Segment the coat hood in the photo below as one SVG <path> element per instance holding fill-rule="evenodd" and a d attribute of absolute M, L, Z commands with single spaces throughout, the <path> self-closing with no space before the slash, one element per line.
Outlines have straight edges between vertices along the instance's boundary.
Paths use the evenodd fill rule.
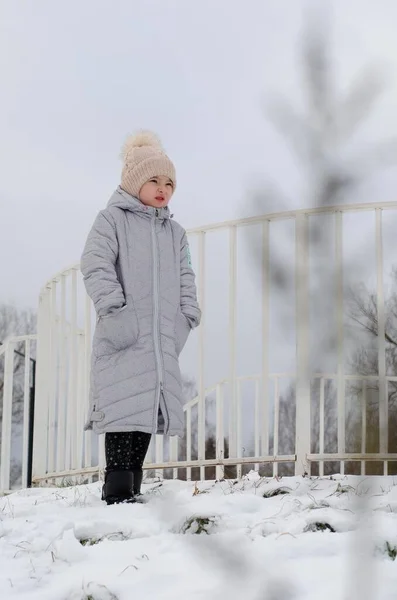
<path fill-rule="evenodd" d="M 107 205 L 107 208 L 116 207 L 145 215 L 151 217 L 158 211 L 157 217 L 165 219 L 170 217 L 170 212 L 168 207 L 162 207 L 157 209 L 153 207 L 144 205 L 139 199 L 127 193 L 119 186 L 110 199 Z"/>

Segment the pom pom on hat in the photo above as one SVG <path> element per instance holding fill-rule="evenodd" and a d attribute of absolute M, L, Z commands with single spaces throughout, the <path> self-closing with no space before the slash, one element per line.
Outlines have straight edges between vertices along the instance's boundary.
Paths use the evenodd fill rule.
<path fill-rule="evenodd" d="M 157 135 L 150 131 L 142 130 L 133 135 L 128 136 L 121 150 L 121 157 L 124 163 L 122 173 L 122 177 L 121 186 L 125 191 L 133 196 L 138 198 L 141 187 L 153 177 L 162 175 L 170 178 L 174 185 L 174 190 L 176 186 L 176 177 L 175 168 L 172 162 L 166 154 L 160 140 Z"/>
<path fill-rule="evenodd" d="M 129 135 L 125 141 L 123 146 L 121 150 L 120 156 L 122 160 L 126 160 L 127 157 L 131 150 L 136 148 L 149 146 L 160 151 L 164 151 L 162 144 L 158 136 L 154 133 L 150 131 L 142 130 L 133 135 Z"/>

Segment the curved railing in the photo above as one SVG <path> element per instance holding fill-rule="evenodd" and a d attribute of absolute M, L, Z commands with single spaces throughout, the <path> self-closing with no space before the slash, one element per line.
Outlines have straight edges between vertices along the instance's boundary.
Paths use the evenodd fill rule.
<path fill-rule="evenodd" d="M 203 313 L 203 320 L 190 349 L 189 368 L 197 377 L 198 396 L 185 405 L 186 435 L 183 441 L 154 439 L 147 466 L 159 471 L 164 468 L 185 469 L 189 478 L 192 468 L 199 466 L 201 478 L 205 477 L 206 467 L 215 465 L 219 477 L 225 464 L 237 465 L 237 475 L 241 474 L 243 465 L 250 461 L 257 469 L 261 463 L 273 462 L 275 475 L 278 462 L 295 461 L 297 474 L 308 471 L 312 461 L 319 462 L 321 474 L 325 460 L 338 460 L 343 473 L 345 460 L 376 460 L 365 453 L 365 439 L 361 445 L 361 454 L 346 453 L 345 388 L 348 375 L 345 371 L 343 291 L 345 262 L 343 245 L 345 221 L 348 214 L 368 214 L 373 222 L 374 256 L 376 267 L 376 290 L 379 332 L 378 341 L 378 373 L 375 377 L 379 383 L 379 428 L 380 444 L 376 459 L 384 461 L 386 473 L 390 457 L 387 430 L 388 406 L 387 385 L 393 378 L 386 373 L 384 265 L 383 226 L 387 215 L 396 215 L 397 202 L 315 208 L 283 212 L 203 226 L 188 231 L 197 278 L 199 300 Z M 103 444 L 82 429 L 87 413 L 91 341 L 95 317 L 91 303 L 84 290 L 78 264 L 74 264 L 50 278 L 41 291 L 38 316 L 38 356 L 37 395 L 35 419 L 34 479 L 38 481 L 54 477 L 95 472 L 104 465 Z M 312 249 L 309 234 L 313 218 L 330 218 L 334 248 L 333 290 L 336 327 L 335 371 L 330 373 L 311 373 L 309 363 L 310 337 L 310 262 Z M 274 286 L 272 275 L 272 227 L 287 220 L 292 225 L 288 243 L 292 249 L 292 258 L 295 351 L 294 366 L 276 373 L 270 368 L 269 344 L 271 332 L 270 301 Z M 259 374 L 252 376 L 239 376 L 238 365 L 241 336 L 237 320 L 239 313 L 252 298 L 241 299 L 240 284 L 249 261 L 244 253 L 250 237 L 256 238 L 260 267 L 256 273 L 260 288 L 260 314 L 254 334 L 258 332 Z M 324 452 L 324 423 L 320 424 L 319 452 L 311 452 L 310 436 L 311 382 L 312 378 L 334 379 L 337 392 L 337 451 L 331 455 Z M 285 378 L 293 387 L 296 400 L 296 441 L 294 454 L 279 455 L 278 378 Z M 211 346 L 206 339 L 213 329 L 211 314 L 215 286 L 219 286 L 219 295 L 226 298 L 222 313 L 227 315 L 227 327 Z M 206 458 L 206 441 L 210 433 L 216 437 L 216 458 Z M 251 456 L 245 455 L 244 438 L 249 434 L 251 441 Z M 209 423 L 206 416 L 213 394 L 215 407 Z M 242 382 L 253 381 L 254 391 L 241 390 Z M 320 396 L 320 419 L 324 417 L 324 398 Z M 221 358 L 228 365 L 217 368 Z M 365 377 L 357 374 L 352 376 L 364 382 Z M 216 261 L 223 261 L 217 272 Z M 225 458 L 225 439 L 229 457 Z M 249 404 L 249 419 L 245 412 Z"/>

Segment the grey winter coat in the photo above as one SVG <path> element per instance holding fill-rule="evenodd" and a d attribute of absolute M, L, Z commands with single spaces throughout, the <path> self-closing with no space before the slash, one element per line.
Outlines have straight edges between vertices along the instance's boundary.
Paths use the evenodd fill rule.
<path fill-rule="evenodd" d="M 81 267 L 87 292 L 93 300 L 98 317 L 93 340 L 91 375 L 90 411 L 86 429 L 93 428 L 96 433 L 137 430 L 150 433 L 158 432 L 158 416 L 160 411 L 164 420 L 164 433 L 170 435 L 182 435 L 184 430 L 183 398 L 178 357 L 185 344 L 191 328 L 199 325 L 201 315 L 197 300 L 194 272 L 191 267 L 189 248 L 185 231 L 179 224 L 171 219 L 168 208 L 157 209 L 143 205 L 140 201 L 118 188 L 111 198 L 106 209 L 100 212 L 89 234 L 81 260 Z"/>

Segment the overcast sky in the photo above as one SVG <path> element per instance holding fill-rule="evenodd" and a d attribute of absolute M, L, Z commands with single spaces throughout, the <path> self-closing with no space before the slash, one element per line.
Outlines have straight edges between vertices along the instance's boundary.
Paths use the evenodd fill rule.
<path fill-rule="evenodd" d="M 21 306 L 36 306 L 39 289 L 52 274 L 78 260 L 88 231 L 97 212 L 104 206 L 120 179 L 119 151 L 126 134 L 140 128 L 151 128 L 159 134 L 177 168 L 178 188 L 171 206 L 177 220 L 187 227 L 249 215 L 253 211 L 246 194 L 260 180 L 279 181 L 295 207 L 304 207 L 306 200 L 298 191 L 299 173 L 286 145 L 263 115 L 264 98 L 277 91 L 294 101 L 299 95 L 298 52 L 307 3 L 299 0 L 114 0 L 71 0 L 64 2 L 49 0 L 2 0 L 0 11 L 0 70 L 1 74 L 0 151 L 0 301 L 12 301 Z M 361 67 L 369 63 L 385 65 L 390 73 L 397 72 L 397 0 L 336 0 L 329 1 L 337 76 L 342 88 Z M 368 128 L 368 136 L 382 139 L 396 122 L 397 83 L 391 79 L 389 90 Z M 357 201 L 396 200 L 397 176 L 389 172 L 369 183 Z"/>

